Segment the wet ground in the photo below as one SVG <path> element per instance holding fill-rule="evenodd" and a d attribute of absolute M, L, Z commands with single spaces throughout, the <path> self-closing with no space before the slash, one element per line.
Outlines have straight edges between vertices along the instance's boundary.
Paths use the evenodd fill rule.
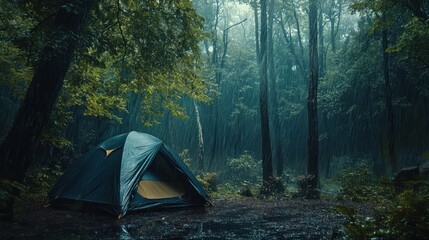
<path fill-rule="evenodd" d="M 74 212 L 40 207 L 41 203 L 31 203 L 18 207 L 13 223 L 0 224 L 0 239 L 138 239 L 337 239 L 344 219 L 331 209 L 339 204 L 331 200 L 275 199 L 265 200 L 254 198 L 244 198 L 242 199 L 228 200 L 214 199 L 214 207 L 198 208 L 192 208 L 134 213 L 128 214 L 123 220 L 116 220 L 108 215 Z"/>

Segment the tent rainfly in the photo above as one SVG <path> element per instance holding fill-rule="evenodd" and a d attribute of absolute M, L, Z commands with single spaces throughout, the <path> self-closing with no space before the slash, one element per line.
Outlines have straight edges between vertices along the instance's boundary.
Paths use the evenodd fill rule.
<path fill-rule="evenodd" d="M 74 163 L 57 182 L 49 194 L 50 204 L 54 206 L 83 209 L 94 207 L 110 213 L 120 219 L 129 211 L 134 211 L 152 208 L 164 208 L 194 206 L 204 206 L 210 203 L 209 197 L 193 174 L 178 156 L 159 139 L 151 135 L 133 131 L 128 133 L 115 136 L 105 141 L 85 154 Z"/>

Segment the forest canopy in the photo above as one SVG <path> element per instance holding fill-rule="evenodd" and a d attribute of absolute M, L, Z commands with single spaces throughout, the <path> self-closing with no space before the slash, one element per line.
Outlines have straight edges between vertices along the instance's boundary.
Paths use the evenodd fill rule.
<path fill-rule="evenodd" d="M 151 126 L 164 111 L 159 106 L 166 108 L 175 116 L 186 117 L 184 110 L 177 101 L 185 95 L 200 101 L 207 101 L 207 85 L 198 72 L 200 65 L 198 43 L 205 37 L 202 29 L 203 19 L 197 14 L 189 1 L 145 1 L 144 3 L 116 1 L 100 1 L 89 16 L 88 27 L 78 37 L 78 45 L 73 62 L 67 74 L 55 111 L 45 132 L 46 139 L 51 139 L 53 144 L 68 144 L 65 138 L 57 139 L 63 136 L 65 128 L 72 118 L 72 109 L 79 109 L 84 115 L 122 123 L 129 110 L 126 106 L 131 104 L 132 99 L 141 98 L 138 104 L 141 111 L 137 117 L 142 122 Z M 2 68 L 3 76 L 0 83 L 5 91 L 4 100 L 8 98 L 13 102 L 23 98 L 43 45 L 50 35 L 58 34 L 50 31 L 54 21 L 54 14 L 60 6 L 68 11 L 75 11 L 73 3 L 63 5 L 57 1 L 6 1 L 0 6 L 5 14 L 2 17 Z M 61 51 L 62 39 L 51 42 L 53 48 Z M 7 128 L 2 128 L 4 135 Z"/>

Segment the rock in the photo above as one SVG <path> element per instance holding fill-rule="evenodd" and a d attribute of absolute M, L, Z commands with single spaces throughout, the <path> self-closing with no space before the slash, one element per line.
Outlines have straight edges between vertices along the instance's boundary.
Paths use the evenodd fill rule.
<path fill-rule="evenodd" d="M 429 164 L 427 163 L 423 164 L 420 168 L 419 166 L 414 166 L 401 169 L 394 177 L 393 180 L 393 184 L 394 188 L 397 193 L 401 192 L 407 189 L 411 189 L 416 191 L 420 189 L 423 185 L 424 180 L 429 180 Z"/>

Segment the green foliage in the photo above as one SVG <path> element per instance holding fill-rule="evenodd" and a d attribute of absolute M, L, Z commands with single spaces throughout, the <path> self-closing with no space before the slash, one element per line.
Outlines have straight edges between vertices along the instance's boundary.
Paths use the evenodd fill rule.
<path fill-rule="evenodd" d="M 11 181 L 6 179 L 0 179 L 0 208 L 5 207 L 6 202 L 10 201 L 10 200 L 14 201 L 20 199 L 20 194 L 21 192 L 25 192 L 27 188 L 24 184 L 15 181 Z"/>
<path fill-rule="evenodd" d="M 337 210 L 346 217 L 347 221 L 345 228 L 346 234 L 348 239 L 426 239 L 429 234 L 429 192 L 427 188 L 421 191 L 406 190 L 399 194 L 392 197 L 382 195 L 375 203 L 373 216 L 369 217 L 363 217 L 357 214 L 356 210 L 350 207 L 340 206 Z"/>
<path fill-rule="evenodd" d="M 396 44 L 388 49 L 389 52 L 397 52 L 402 53 L 402 60 L 413 59 L 418 63 L 425 65 L 428 70 L 429 66 L 429 44 L 427 40 L 429 37 L 429 21 L 421 21 L 421 19 L 417 17 L 413 17 L 405 24 L 404 28 L 404 32 L 400 35 L 399 40 Z"/>
<path fill-rule="evenodd" d="M 55 165 L 54 167 L 50 168 L 46 167 L 34 166 L 31 172 L 28 177 L 29 187 L 26 196 L 29 199 L 33 199 L 44 200 L 49 192 L 60 176 L 64 173 L 59 165 Z"/>
<path fill-rule="evenodd" d="M 422 1 L 415 1 L 411 2 L 407 1 L 381 0 L 357 0 L 352 3 L 350 7 L 353 11 L 357 11 L 365 13 L 367 15 L 372 16 L 375 20 L 372 25 L 370 33 L 374 33 L 386 29 L 396 31 L 399 36 L 399 40 L 393 42 L 393 46 L 388 49 L 388 52 L 397 52 L 402 53 L 402 60 L 406 60 L 411 59 L 420 65 L 423 65 L 427 70 L 429 67 L 428 48 L 429 44 L 427 40 L 429 35 L 429 20 L 427 15 L 428 5 Z M 383 21 L 382 16 L 385 18 Z"/>
<path fill-rule="evenodd" d="M 79 66 L 83 67 L 86 72 L 93 73 L 94 65 L 103 72 L 88 78 L 93 81 L 97 80 L 94 91 L 88 91 L 92 95 L 85 94 L 85 101 L 90 107 L 86 114 L 93 116 L 102 116 L 110 119 L 121 120 L 112 115 L 106 115 L 106 111 L 96 106 L 116 106 L 112 109 L 106 109 L 109 114 L 116 110 L 123 111 L 129 93 L 142 95 L 143 99 L 140 109 L 142 122 L 149 126 L 157 123 L 157 118 L 164 113 L 163 107 L 167 109 L 175 116 L 185 118 L 186 114 L 183 107 L 178 103 L 185 94 L 196 100 L 205 101 L 209 100 L 205 94 L 206 86 L 201 77 L 197 75 L 199 53 L 198 42 L 203 38 L 202 25 L 202 18 L 196 14 L 190 1 L 179 1 L 175 0 L 158 2 L 154 1 L 146 1 L 141 3 L 125 2 L 118 5 L 116 1 L 111 0 L 99 5 L 93 14 L 94 22 L 90 25 L 86 36 L 91 40 L 86 42 L 81 48 L 81 62 Z M 103 92 L 107 92 L 106 97 L 99 97 Z M 106 29 L 107 26 L 108 30 L 100 33 L 99 29 Z M 78 80 L 86 85 L 86 81 Z"/>
<path fill-rule="evenodd" d="M 255 195 L 252 192 L 251 188 L 249 187 L 251 186 L 246 185 L 239 191 L 239 195 L 240 195 L 244 197 L 252 197 Z"/>
<path fill-rule="evenodd" d="M 249 152 L 245 151 L 244 153 L 237 158 L 228 158 L 227 160 L 228 174 L 228 178 L 232 180 L 232 182 L 238 183 L 248 181 L 253 183 L 257 181 L 259 176 L 261 176 L 261 161 L 254 158 Z"/>
<path fill-rule="evenodd" d="M 252 187 L 247 185 L 244 182 L 244 186 L 237 186 L 236 184 L 232 184 L 227 182 L 225 183 L 219 184 L 216 192 L 211 192 L 210 195 L 215 198 L 219 198 L 224 199 L 222 198 L 231 199 L 236 199 L 244 197 L 243 196 L 240 192 L 248 186 L 252 192 L 256 192 L 257 190 L 252 184 Z"/>
<path fill-rule="evenodd" d="M 260 196 L 265 197 L 267 197 L 280 194 L 281 195 L 283 195 L 285 188 L 283 180 L 281 177 L 272 177 L 268 180 L 270 181 L 264 181 L 261 187 L 260 192 Z"/>
<path fill-rule="evenodd" d="M 183 149 L 179 154 L 180 157 L 188 168 L 193 169 L 193 167 L 191 166 L 193 166 L 191 157 L 189 155 L 189 149 Z"/>
<path fill-rule="evenodd" d="M 65 79 L 63 87 L 48 126 L 44 130 L 43 141 L 59 148 L 70 148 L 71 144 L 65 137 L 65 131 L 71 120 L 71 109 L 84 108 L 84 115 L 119 125 L 128 112 L 127 106 L 130 96 L 137 94 L 144 98 L 138 111 L 134 111 L 138 116 L 145 125 L 153 125 L 167 108 L 174 116 L 185 118 L 187 113 L 181 103 L 182 96 L 188 96 L 196 100 L 205 102 L 209 100 L 206 94 L 207 85 L 198 72 L 200 54 L 198 44 L 203 38 L 203 20 L 195 11 L 190 0 L 150 1 L 140 2 L 108 0 L 99 3 L 89 15 L 89 23 L 80 36 L 74 59 Z M 32 68 L 37 61 L 38 56 L 47 34 L 51 34 L 53 15 L 59 7 L 65 7 L 73 11 L 74 5 L 63 6 L 56 1 L 7 1 L 0 4 L 0 9 L 3 14 L 0 18 L 1 25 L 0 38 L 0 86 L 8 88 L 11 103 L 23 97 L 33 74 Z M 60 40 L 52 46 L 58 50 L 65 44 Z"/>
<path fill-rule="evenodd" d="M 211 192 L 216 192 L 218 189 L 218 173 L 214 172 L 204 172 L 206 173 L 202 173 L 196 176 L 197 180 L 201 183 L 206 191 L 210 193 Z"/>
<path fill-rule="evenodd" d="M 341 185 L 341 189 L 338 195 L 338 199 L 344 202 L 348 200 L 356 201 L 360 202 L 364 201 L 373 206 L 371 217 L 367 214 L 363 216 L 354 208 L 344 204 L 335 209 L 340 213 L 345 216 L 347 221 L 344 225 L 347 239 L 425 239 L 429 233 L 429 183 L 425 181 L 423 188 L 417 188 L 421 191 L 414 191 L 412 186 L 399 194 L 395 194 L 392 184 L 384 177 L 378 182 L 365 164 L 361 164 L 353 169 L 348 170 L 339 178 Z"/>
<path fill-rule="evenodd" d="M 0 4 L 0 10 L 2 13 L 0 17 L 0 23 L 1 27 L 0 36 L 0 87 L 6 87 L 10 89 L 12 94 L 12 97 L 16 99 L 22 99 L 32 76 L 32 68 L 27 63 L 27 58 L 23 43 L 30 38 L 30 29 L 34 24 L 34 20 L 27 15 L 20 14 L 20 9 L 16 4 L 10 1 L 5 1 Z"/>
<path fill-rule="evenodd" d="M 314 175 L 300 175 L 293 178 L 293 182 L 295 182 L 297 186 L 298 191 L 293 194 L 292 196 L 296 198 L 297 197 L 304 197 L 308 199 L 319 199 L 320 197 L 320 191 L 318 188 L 314 188 L 312 184 L 314 184 Z"/>
<path fill-rule="evenodd" d="M 344 170 L 342 174 L 335 179 L 340 183 L 341 186 L 339 194 L 337 196 L 338 199 L 343 200 L 350 200 L 359 202 L 371 200 L 376 197 L 380 189 L 378 188 L 376 179 L 369 168 L 364 162 L 354 167 Z"/>
<path fill-rule="evenodd" d="M 0 179 L 0 208 L 5 206 L 4 204 L 8 201 L 13 200 L 13 201 L 22 199 L 39 200 L 45 200 L 49 191 L 58 179 L 63 173 L 62 169 L 57 165 L 52 168 L 36 166 L 33 166 L 28 177 L 26 179 L 26 184 L 22 183 L 8 180 L 4 179 Z"/>

